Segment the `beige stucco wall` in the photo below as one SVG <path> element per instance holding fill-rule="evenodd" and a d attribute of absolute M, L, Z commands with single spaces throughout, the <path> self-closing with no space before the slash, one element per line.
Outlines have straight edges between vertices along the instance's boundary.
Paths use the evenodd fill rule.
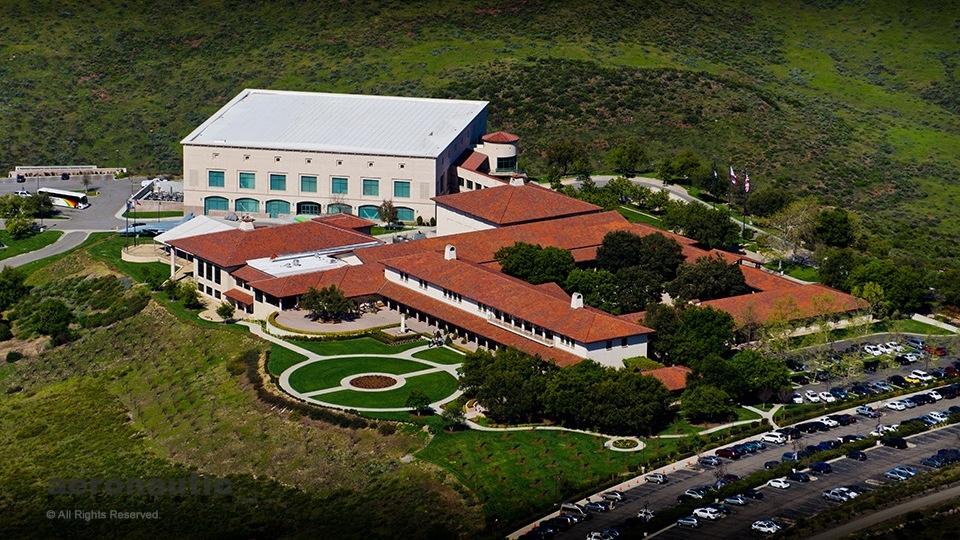
<path fill-rule="evenodd" d="M 437 205 L 436 213 L 437 221 L 437 227 L 436 232 L 437 236 L 443 236 L 455 234 L 489 229 L 494 228 L 493 225 L 452 209 L 445 207 L 441 205 Z"/>

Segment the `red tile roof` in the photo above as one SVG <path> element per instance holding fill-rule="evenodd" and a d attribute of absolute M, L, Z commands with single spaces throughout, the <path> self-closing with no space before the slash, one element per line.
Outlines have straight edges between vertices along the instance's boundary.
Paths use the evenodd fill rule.
<path fill-rule="evenodd" d="M 347 266 L 331 270 L 313 272 L 282 277 L 270 277 L 259 281 L 251 282 L 252 287 L 279 298 L 304 294 L 312 287 L 318 289 L 333 284 L 343 291 L 344 295 L 349 298 L 356 298 L 376 294 L 386 281 L 381 265 L 362 265 L 358 266 Z"/>
<path fill-rule="evenodd" d="M 509 144 L 517 142 L 520 138 L 518 136 L 504 131 L 499 131 L 492 133 L 483 135 L 481 139 L 485 142 L 499 144 Z"/>
<path fill-rule="evenodd" d="M 471 171 L 485 173 L 489 171 L 488 156 L 482 153 L 474 151 L 469 151 L 464 155 L 466 156 L 462 163 L 458 166 Z"/>
<path fill-rule="evenodd" d="M 630 336 L 651 333 L 650 329 L 621 320 L 613 316 L 596 310 L 571 308 L 569 301 L 559 299 L 536 288 L 468 262 L 455 259 L 446 261 L 442 254 L 428 251 L 382 261 L 385 266 L 408 274 L 413 278 L 421 278 L 432 284 L 459 294 L 534 324 L 583 343 L 590 343 Z"/>
<path fill-rule="evenodd" d="M 693 371 L 685 366 L 670 366 L 666 367 L 642 372 L 643 375 L 652 376 L 661 381 L 666 387 L 671 392 L 685 389 L 687 375 Z"/>
<path fill-rule="evenodd" d="M 351 230 L 347 230 L 315 221 L 308 221 L 300 223 L 257 229 L 250 231 L 232 230 L 173 240 L 167 242 L 173 246 L 224 268 L 239 266 L 252 259 L 313 251 L 362 244 L 375 241 L 372 237 Z"/>
<path fill-rule="evenodd" d="M 777 276 L 773 276 L 781 281 L 778 287 L 772 280 L 766 284 L 770 289 L 765 291 L 702 302 L 701 305 L 716 308 L 730 313 L 738 327 L 753 323 L 763 324 L 778 318 L 789 320 L 809 319 L 828 313 L 836 314 L 866 308 L 867 302 L 850 295 L 818 284 L 798 284 Z"/>
<path fill-rule="evenodd" d="M 560 368 L 578 363 L 585 359 L 555 347 L 551 347 L 521 336 L 492 324 L 482 318 L 471 315 L 459 309 L 392 282 L 387 282 L 381 290 L 381 295 L 392 300 L 422 312 L 431 314 L 437 318 L 505 346 L 512 346 L 526 353 L 537 355 L 545 359 L 552 359 Z"/>
<path fill-rule="evenodd" d="M 313 218 L 312 221 L 320 222 L 340 228 L 344 229 L 355 230 L 368 229 L 377 224 L 372 221 L 347 213 L 336 213 Z"/>
<path fill-rule="evenodd" d="M 224 293 L 224 296 L 237 302 L 244 305 L 253 306 L 254 299 L 252 295 L 235 288 L 228 290 Z"/>
<path fill-rule="evenodd" d="M 249 266 L 244 265 L 239 268 L 231 272 L 230 275 L 236 278 L 250 283 L 265 279 L 272 279 L 273 276 Z"/>
<path fill-rule="evenodd" d="M 486 189 L 439 196 L 432 198 L 437 204 L 480 219 L 489 223 L 500 226 L 601 212 L 600 207 L 565 195 L 532 183 L 516 186 L 507 184 Z"/>

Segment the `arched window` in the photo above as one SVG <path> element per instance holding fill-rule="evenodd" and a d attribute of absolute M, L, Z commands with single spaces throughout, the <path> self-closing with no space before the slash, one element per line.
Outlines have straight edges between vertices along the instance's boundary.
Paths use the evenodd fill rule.
<path fill-rule="evenodd" d="M 412 222 L 416 219 L 414 210 L 404 207 L 397 207 L 397 220 L 404 222 Z"/>
<path fill-rule="evenodd" d="M 265 209 L 270 218 L 276 218 L 283 214 L 290 214 L 290 203 L 282 200 L 270 200 L 265 203 Z"/>
<path fill-rule="evenodd" d="M 321 215 L 321 206 L 319 203 L 311 202 L 301 202 L 297 204 L 297 214 L 306 215 Z"/>
<path fill-rule="evenodd" d="M 204 198 L 204 215 L 209 214 L 210 211 L 229 211 L 229 203 L 227 198 L 214 196 Z"/>
<path fill-rule="evenodd" d="M 349 205 L 341 203 L 333 203 L 328 205 L 327 210 L 327 214 L 347 213 L 348 214 L 352 213 L 352 207 Z"/>
<path fill-rule="evenodd" d="M 255 199 L 247 198 L 240 198 L 235 201 L 235 211 L 238 212 L 251 213 L 255 213 L 259 212 L 259 201 Z"/>
<path fill-rule="evenodd" d="M 358 208 L 358 215 L 359 217 L 376 221 L 380 220 L 378 207 L 371 205 L 365 205 Z"/>

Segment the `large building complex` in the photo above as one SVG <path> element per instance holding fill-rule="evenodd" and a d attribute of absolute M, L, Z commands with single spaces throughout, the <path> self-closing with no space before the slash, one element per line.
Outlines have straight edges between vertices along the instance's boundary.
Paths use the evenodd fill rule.
<path fill-rule="evenodd" d="M 463 162 L 486 144 L 493 155 L 495 173 L 516 171 L 516 138 L 507 134 L 498 135 L 493 142 L 485 143 L 487 102 L 246 89 L 182 140 L 184 156 L 184 211 L 210 215 L 223 215 L 229 212 L 256 217 L 318 216 L 322 214 L 349 213 L 377 221 L 377 208 L 384 200 L 392 200 L 402 222 L 435 217 L 433 196 L 457 192 L 461 179 L 457 174 Z M 496 177 L 478 172 L 491 183 Z"/>

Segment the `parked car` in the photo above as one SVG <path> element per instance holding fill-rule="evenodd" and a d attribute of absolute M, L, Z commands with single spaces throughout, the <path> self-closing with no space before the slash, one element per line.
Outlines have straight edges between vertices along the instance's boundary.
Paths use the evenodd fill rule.
<path fill-rule="evenodd" d="M 882 392 L 889 392 L 893 390 L 891 386 L 886 382 L 882 381 L 878 381 L 871 383 Z"/>
<path fill-rule="evenodd" d="M 894 468 L 896 470 L 903 472 L 907 474 L 911 477 L 915 476 L 920 472 L 916 469 L 906 465 L 902 465 Z"/>
<path fill-rule="evenodd" d="M 841 444 L 845 444 L 856 441 L 865 439 L 865 436 L 858 434 L 849 434 L 841 436 L 837 439 Z"/>
<path fill-rule="evenodd" d="M 755 500 L 760 500 L 764 498 L 764 496 L 762 492 L 758 490 L 752 488 L 744 491 L 742 494 L 744 497 Z"/>
<path fill-rule="evenodd" d="M 896 355 L 894 359 L 896 363 L 902 366 L 906 366 L 917 360 L 909 358 L 905 355 Z"/>
<path fill-rule="evenodd" d="M 619 502 L 623 501 L 625 496 L 622 491 L 613 490 L 603 493 L 602 497 L 607 500 Z"/>
<path fill-rule="evenodd" d="M 920 460 L 920 464 L 928 467 L 935 468 L 939 468 L 944 466 L 948 464 L 946 460 L 942 457 L 936 454 L 929 457 Z"/>
<path fill-rule="evenodd" d="M 821 401 L 825 402 L 826 403 L 831 403 L 836 402 L 836 398 L 831 394 L 828 392 L 820 392 L 818 395 Z"/>
<path fill-rule="evenodd" d="M 923 348 L 924 352 L 938 356 L 945 356 L 947 352 L 945 348 L 941 346 L 937 346 L 933 347 L 931 346 L 927 346 Z"/>
<path fill-rule="evenodd" d="M 805 395 L 806 399 L 812 403 L 816 403 L 820 402 L 820 398 L 818 394 L 812 390 L 806 390 Z"/>
<path fill-rule="evenodd" d="M 660 473 L 652 473 L 645 476 L 645 481 L 658 484 L 664 484 L 668 482 L 668 478 L 664 474 Z"/>
<path fill-rule="evenodd" d="M 786 480 L 794 481 L 802 483 L 809 482 L 811 477 L 807 474 L 799 471 L 795 472 L 788 473 L 785 477 Z M 773 486 L 776 487 L 781 487 L 779 486 Z"/>
<path fill-rule="evenodd" d="M 885 406 L 889 409 L 896 411 L 901 411 L 906 410 L 907 406 L 905 402 L 899 400 L 895 401 L 891 401 Z"/>
<path fill-rule="evenodd" d="M 679 518 L 676 522 L 678 526 L 694 528 L 698 528 L 702 525 L 700 521 L 697 517 L 691 515 L 686 517 Z"/>
<path fill-rule="evenodd" d="M 765 534 L 774 534 L 782 529 L 774 522 L 770 520 L 759 520 L 754 522 L 751 526 L 751 530 Z"/>
<path fill-rule="evenodd" d="M 793 393 L 791 400 L 793 404 L 800 404 L 804 403 L 804 400 L 802 395 L 798 393 Z"/>
<path fill-rule="evenodd" d="M 787 437 L 781 433 L 773 432 L 764 434 L 761 438 L 762 441 L 773 444 L 785 444 L 787 441 Z"/>
<path fill-rule="evenodd" d="M 885 472 L 884 475 L 887 478 L 898 481 L 902 481 L 906 480 L 910 478 L 906 473 L 893 469 L 892 469 Z"/>
<path fill-rule="evenodd" d="M 612 501 L 606 500 L 599 501 L 589 502 L 584 504 L 584 508 L 588 511 L 593 512 L 605 512 L 610 511 L 613 507 Z"/>
<path fill-rule="evenodd" d="M 871 418 L 878 418 L 881 416 L 881 412 L 869 406 L 865 405 L 863 406 L 857 407 L 855 411 L 857 414 Z"/>
<path fill-rule="evenodd" d="M 778 467 L 781 463 L 780 461 L 766 461 L 764 464 L 764 468 L 767 469 L 774 469 Z M 796 460 L 792 460 L 790 461 L 794 461 Z"/>
<path fill-rule="evenodd" d="M 847 502 L 850 498 L 845 492 L 834 489 L 833 490 L 823 491 L 822 494 L 822 498 L 832 501 L 837 502 Z"/>
<path fill-rule="evenodd" d="M 793 462 L 798 461 L 801 459 L 797 452 L 789 451 L 791 452 L 786 452 L 782 454 L 781 461 L 784 462 Z"/>
<path fill-rule="evenodd" d="M 912 398 L 908 397 L 901 400 L 900 401 L 905 405 L 907 409 L 915 408 L 918 404 L 918 402 Z"/>
<path fill-rule="evenodd" d="M 888 378 L 889 384 L 902 388 L 909 386 L 906 380 L 903 376 L 899 375 L 893 375 Z"/>
<path fill-rule="evenodd" d="M 715 455 L 719 457 L 730 459 L 739 459 L 742 455 L 733 448 L 722 448 L 715 451 Z"/>
<path fill-rule="evenodd" d="M 903 376 L 904 381 L 909 384 L 912 385 L 916 385 L 921 383 L 920 379 L 916 377 L 911 374 L 908 374 Z"/>
<path fill-rule="evenodd" d="M 916 369 L 911 372 L 911 375 L 922 382 L 928 382 L 933 380 L 934 378 L 923 370 Z"/>
<path fill-rule="evenodd" d="M 816 474 L 823 474 L 832 473 L 832 466 L 828 463 L 820 461 L 822 462 L 815 462 L 809 467 L 810 471 Z"/>
<path fill-rule="evenodd" d="M 844 390 L 840 387 L 832 387 L 829 391 L 835 398 L 839 399 L 844 400 L 849 398 L 849 394 Z"/>
<path fill-rule="evenodd" d="M 819 418 L 815 421 L 822 422 L 830 428 L 837 427 L 840 425 L 838 421 L 828 416 L 823 417 Z"/>
<path fill-rule="evenodd" d="M 858 450 L 852 450 L 846 454 L 846 457 L 858 461 L 867 461 L 867 456 L 864 451 Z"/>
<path fill-rule="evenodd" d="M 698 459 L 698 463 L 701 465 L 718 466 L 722 464 L 722 460 L 718 457 L 714 456 L 704 456 Z"/>
<path fill-rule="evenodd" d="M 905 449 L 908 447 L 905 439 L 901 437 L 886 437 L 881 439 L 881 444 L 890 447 L 900 449 Z"/>
<path fill-rule="evenodd" d="M 782 478 L 771 479 L 769 482 L 768 480 L 768 485 L 779 489 L 787 489 L 790 487 L 790 483 L 786 479 Z"/>
<path fill-rule="evenodd" d="M 722 515 L 721 512 L 714 508 L 706 507 L 702 508 L 698 508 L 693 510 L 693 515 L 697 517 L 697 518 L 706 519 L 713 521 L 721 519 Z"/>
<path fill-rule="evenodd" d="M 926 345 L 923 339 L 915 337 L 911 337 L 906 340 L 906 345 L 911 348 L 919 350 L 923 350 L 926 346 Z"/>
<path fill-rule="evenodd" d="M 724 503 L 738 506 L 744 506 L 748 504 L 747 499 L 742 495 L 734 495 L 724 498 L 723 501 Z"/>

